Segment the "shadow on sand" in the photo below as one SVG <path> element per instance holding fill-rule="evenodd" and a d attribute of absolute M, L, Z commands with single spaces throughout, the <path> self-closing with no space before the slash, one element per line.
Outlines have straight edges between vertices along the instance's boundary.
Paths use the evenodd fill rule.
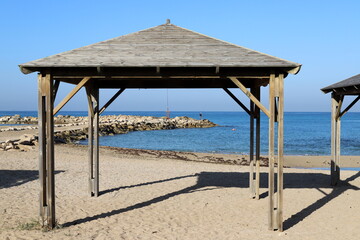
<path fill-rule="evenodd" d="M 66 227 L 104 218 L 141 208 L 184 194 L 188 194 L 198 191 L 207 191 L 222 188 L 249 188 L 248 178 L 249 180 L 249 173 L 233 172 L 201 172 L 197 174 L 182 176 L 166 179 L 150 182 L 140 183 L 135 185 L 123 186 L 102 191 L 101 194 L 106 194 L 128 188 L 132 188 L 145 186 L 160 183 L 179 180 L 186 178 L 197 178 L 196 184 L 192 186 L 154 198 L 150 200 L 132 205 L 125 208 L 118 209 L 65 223 L 61 226 Z M 351 177 L 341 182 L 337 187 L 330 187 L 330 179 L 329 175 L 320 173 L 284 173 L 284 188 L 297 188 L 302 189 L 307 188 L 316 189 L 325 194 L 325 196 L 284 221 L 284 230 L 288 229 L 295 225 L 301 221 L 333 199 L 350 189 L 359 190 L 358 188 L 348 183 L 360 176 L 360 171 Z M 260 178 L 261 188 L 267 188 L 267 183 L 268 173 L 261 173 Z M 326 194 L 320 189 L 329 188 L 333 189 L 330 194 Z M 267 191 L 260 196 L 263 197 L 267 196 Z"/>
<path fill-rule="evenodd" d="M 36 180 L 39 178 L 39 172 L 36 170 L 0 170 L 0 189 L 13 187 L 21 185 L 31 181 Z M 56 174 L 60 173 L 65 171 L 55 171 L 55 175 Z"/>

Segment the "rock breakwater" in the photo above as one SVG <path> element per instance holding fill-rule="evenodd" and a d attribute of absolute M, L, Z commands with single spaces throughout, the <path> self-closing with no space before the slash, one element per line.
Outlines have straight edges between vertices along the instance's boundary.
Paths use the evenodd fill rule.
<path fill-rule="evenodd" d="M 120 134 L 124 134 L 133 131 L 141 131 L 158 130 L 184 128 L 208 128 L 217 126 L 216 124 L 206 119 L 198 120 L 187 117 L 181 117 L 169 118 L 163 117 L 141 116 L 117 115 L 110 115 L 106 116 L 101 116 L 99 120 L 99 128 L 100 136 Z M 55 128 L 55 143 L 71 143 L 87 139 L 88 135 L 88 117 L 79 117 L 58 115 L 58 116 L 54 118 Z M 5 124 L 37 124 L 37 117 L 21 117 L 18 115 L 13 116 L 8 116 L 0 117 L 0 123 Z M 0 142 L 0 150 L 5 150 L 16 149 L 18 139 L 10 139 L 4 142 Z M 32 125 L 34 126 L 13 126 L 0 129 L 0 132 L 9 131 L 18 131 L 30 129 L 36 129 L 39 127 Z M 36 144 L 37 136 L 32 136 L 33 141 L 29 145 L 31 146 Z"/>

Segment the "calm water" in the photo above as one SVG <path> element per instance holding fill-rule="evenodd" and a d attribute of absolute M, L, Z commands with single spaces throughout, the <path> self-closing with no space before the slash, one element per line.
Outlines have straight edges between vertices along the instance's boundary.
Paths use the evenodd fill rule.
<path fill-rule="evenodd" d="M 131 132 L 131 133 L 112 136 L 105 136 L 100 138 L 100 145 L 130 148 L 137 148 L 161 150 L 191 151 L 196 152 L 239 153 L 249 153 L 249 118 L 246 113 L 240 112 L 202 112 L 203 117 L 220 125 L 219 127 L 204 129 L 186 129 L 164 130 Z M 304 113 L 285 113 L 284 119 L 285 123 L 284 136 L 284 148 L 285 154 L 298 155 L 330 155 L 330 113 Z M 353 113 L 349 112 L 342 119 L 342 155 L 360 155 L 360 113 Z M 267 153 L 267 133 L 268 120 L 266 116 L 262 115 L 261 139 L 262 153 Z M 165 116 L 165 112 L 106 112 L 107 115 L 114 114 L 137 115 L 148 116 Z M 185 116 L 199 118 L 199 112 L 172 112 L 170 117 Z M 0 116 L 19 114 L 22 116 L 36 116 L 37 112 L 8 112 L 0 111 Z M 61 112 L 62 115 L 87 116 L 87 112 Z M 83 144 L 87 144 L 84 140 Z"/>

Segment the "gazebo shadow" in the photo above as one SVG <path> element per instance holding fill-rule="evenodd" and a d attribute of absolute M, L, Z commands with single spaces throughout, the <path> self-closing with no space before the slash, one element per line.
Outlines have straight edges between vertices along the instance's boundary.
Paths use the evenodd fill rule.
<path fill-rule="evenodd" d="M 324 194 L 324 196 L 292 216 L 283 222 L 284 231 L 294 226 L 298 223 L 302 221 L 316 211 L 325 205 L 332 200 L 336 198 L 348 190 L 360 190 L 358 187 L 350 184 L 350 181 L 352 181 L 359 177 L 360 177 L 360 172 L 357 172 L 352 176 L 344 180 L 339 182 L 336 187 L 330 186 L 330 175 L 320 174 L 326 176 L 326 178 L 320 179 L 319 183 L 317 178 L 315 181 L 314 174 L 311 174 L 309 179 L 306 182 L 310 188 L 315 188 L 319 191 Z M 320 188 L 332 188 L 332 191 L 328 194 L 321 190 Z M 285 188 L 289 188 L 293 187 L 290 183 L 290 186 L 285 186 Z M 300 179 L 295 179 L 298 183 Z M 324 182 L 326 184 L 324 187 Z M 304 186 L 301 188 L 305 188 Z"/>
<path fill-rule="evenodd" d="M 66 227 L 104 218 L 145 207 L 183 194 L 188 194 L 200 191 L 209 191 L 221 188 L 249 188 L 249 173 L 241 172 L 199 172 L 201 173 L 190 175 L 186 175 L 172 178 L 126 186 L 122 186 L 103 191 L 101 194 L 106 194 L 124 189 L 147 186 L 149 185 L 179 180 L 187 178 L 196 177 L 197 181 L 195 185 L 157 197 L 147 201 L 142 202 L 123 208 L 91 216 L 65 223 L 61 226 Z M 315 188 L 322 192 L 320 188 L 333 188 L 333 191 L 306 208 L 286 219 L 284 223 L 284 229 L 287 229 L 295 225 L 320 208 L 330 201 L 349 189 L 354 189 L 358 190 L 358 188 L 349 184 L 348 182 L 360 176 L 360 172 L 347 179 L 335 188 L 331 187 L 329 182 L 330 178 L 329 175 L 320 173 L 284 173 L 284 188 Z M 267 183 L 268 173 L 261 173 L 260 178 L 261 185 L 260 188 L 268 188 Z M 261 195 L 263 196 L 267 195 L 267 191 Z"/>
<path fill-rule="evenodd" d="M 0 170 L 0 189 L 8 188 L 18 186 L 38 179 L 39 177 L 39 171 L 37 170 Z M 55 171 L 55 174 L 57 174 L 65 171 Z"/>

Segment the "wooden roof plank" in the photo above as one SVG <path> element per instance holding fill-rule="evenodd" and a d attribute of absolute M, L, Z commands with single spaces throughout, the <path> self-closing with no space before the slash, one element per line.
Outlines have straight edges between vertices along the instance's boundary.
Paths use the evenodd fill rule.
<path fill-rule="evenodd" d="M 359 93 L 360 95 L 360 89 L 358 89 L 358 87 L 360 84 L 360 74 L 356 75 L 341 81 L 333 84 L 321 89 L 324 93 L 328 93 L 333 91 L 337 92 L 338 90 L 342 92 L 345 95 L 347 95 L 345 90 L 344 89 L 353 87 L 355 89 L 349 89 L 349 94 Z"/>
<path fill-rule="evenodd" d="M 272 67 L 299 68 L 300 64 L 292 62 L 219 40 L 199 33 L 170 24 L 164 24 L 158 26 L 83 47 L 26 63 L 20 65 L 21 70 L 25 73 L 41 70 L 43 68 L 73 67 Z"/>

